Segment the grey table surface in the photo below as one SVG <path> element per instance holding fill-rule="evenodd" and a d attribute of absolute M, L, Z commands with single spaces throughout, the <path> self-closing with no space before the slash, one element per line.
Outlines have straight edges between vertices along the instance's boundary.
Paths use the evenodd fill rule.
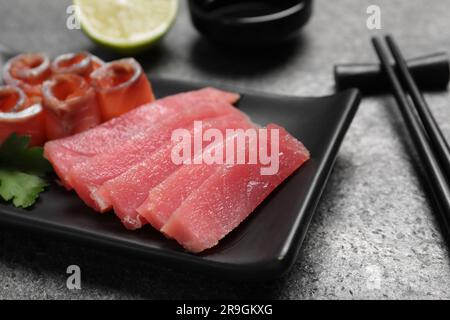
<path fill-rule="evenodd" d="M 136 260 L 128 260 L 92 248 L 0 226 L 0 299 L 142 299 L 228 298 L 331 299 L 373 298 L 378 299 L 450 298 L 450 255 L 423 187 L 418 160 L 414 153 L 393 99 L 382 96 L 365 98 L 342 146 L 335 167 L 295 265 L 286 276 L 276 281 L 261 283 L 236 282 L 165 268 Z M 314 16 L 298 40 L 289 49 L 275 50 L 254 55 L 224 53 L 205 42 L 192 27 L 187 13 L 185 1 L 181 0 L 182 4 L 176 25 L 160 45 L 140 58 L 149 74 L 181 79 L 220 83 L 262 91 L 309 96 L 325 95 L 333 92 L 332 65 L 337 62 L 354 62 L 375 61 L 368 37 L 375 32 L 366 29 L 366 8 L 372 3 L 380 5 L 383 30 L 376 32 L 393 32 L 404 50 L 411 56 L 438 50 L 450 50 L 449 0 L 386 0 L 368 1 L 354 0 L 316 0 Z M 20 51 L 45 51 L 51 54 L 83 50 L 90 50 L 108 59 L 114 56 L 96 47 L 79 31 L 66 29 L 68 1 L 44 0 L 0 0 L 0 41 Z M 448 92 L 426 94 L 433 110 L 446 135 L 450 139 L 450 96 Z M 66 288 L 66 267 L 72 264 L 80 265 L 82 272 L 82 289 L 73 291 Z"/>

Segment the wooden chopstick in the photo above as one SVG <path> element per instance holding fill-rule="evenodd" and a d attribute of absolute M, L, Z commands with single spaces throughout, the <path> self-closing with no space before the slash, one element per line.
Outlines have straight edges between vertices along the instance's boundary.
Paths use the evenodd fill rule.
<path fill-rule="evenodd" d="M 423 95 L 420 91 L 408 68 L 405 60 L 398 46 L 391 35 L 386 36 L 386 41 L 395 60 L 397 68 L 397 71 L 402 79 L 418 113 L 437 157 L 442 167 L 442 171 L 446 174 L 448 180 L 450 183 L 450 148 L 431 111 Z"/>
<path fill-rule="evenodd" d="M 383 46 L 379 37 L 372 38 L 373 45 L 377 54 L 383 69 L 390 83 L 392 91 L 403 116 L 405 123 L 417 150 L 426 172 L 425 177 L 436 205 L 437 205 L 441 214 L 444 229 L 450 234 L 450 189 L 447 183 L 446 179 L 429 143 L 428 138 L 420 121 L 416 115 L 398 78 L 389 60 L 387 51 Z"/>

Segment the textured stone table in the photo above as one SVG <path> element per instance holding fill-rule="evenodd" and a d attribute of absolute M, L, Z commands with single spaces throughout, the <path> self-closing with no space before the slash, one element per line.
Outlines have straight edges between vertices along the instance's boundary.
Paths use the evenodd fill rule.
<path fill-rule="evenodd" d="M 269 298 L 292 299 L 357 298 L 450 298 L 450 256 L 416 169 L 420 167 L 414 154 L 393 100 L 387 97 L 377 97 L 364 100 L 339 154 L 335 169 L 324 194 L 298 259 L 290 273 L 278 281 L 259 284 L 229 282 L 219 279 L 157 267 L 147 263 L 125 259 L 79 245 L 0 226 L 0 298 L 78 298 L 125 299 L 154 298 Z M 176 25 L 160 46 L 140 59 L 144 63 L 149 74 L 189 80 L 209 81 L 270 92 L 318 96 L 333 92 L 332 65 L 339 61 L 364 61 L 375 59 L 369 41 L 370 32 L 366 29 L 366 8 L 373 1 L 347 0 L 332 1 L 316 0 L 314 17 L 297 42 L 287 50 L 264 52 L 256 56 L 221 53 L 203 41 L 192 27 L 183 3 Z M 52 54 L 70 51 L 91 50 L 108 59 L 113 57 L 97 48 L 78 31 L 68 31 L 65 26 L 67 1 L 0 0 L 0 19 L 1 41 L 23 51 L 47 51 Z M 402 0 L 396 1 L 380 0 L 383 28 L 393 32 L 406 52 L 416 55 L 439 49 L 450 50 L 450 24 L 447 0 Z M 446 135 L 450 139 L 450 97 L 448 92 L 427 95 L 432 108 Z M 82 267 L 82 291 L 66 290 L 66 267 L 72 263 Z"/>

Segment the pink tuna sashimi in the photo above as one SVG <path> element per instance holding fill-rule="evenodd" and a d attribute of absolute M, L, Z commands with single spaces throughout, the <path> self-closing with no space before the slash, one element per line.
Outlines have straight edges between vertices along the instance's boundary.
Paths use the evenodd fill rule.
<path fill-rule="evenodd" d="M 305 162 L 309 159 L 309 153 L 303 145 L 279 126 L 269 124 L 268 129 L 279 129 L 279 172 L 274 175 L 261 175 L 262 165 L 241 165 L 223 166 L 202 184 L 200 188 L 189 196 L 175 212 L 161 231 L 169 237 L 176 239 L 183 247 L 192 252 L 198 253 L 214 246 L 225 236 L 235 228 L 279 185 Z"/>
<path fill-rule="evenodd" d="M 174 173 L 161 183 L 154 188 L 150 190 L 146 199 L 141 206 L 137 208 L 138 214 L 153 226 L 155 229 L 160 230 L 167 222 L 173 213 L 189 195 L 199 188 L 213 173 L 217 171 L 217 165 L 212 165 L 192 164 L 190 165 L 185 165 Z"/>
<path fill-rule="evenodd" d="M 68 180 L 68 172 L 74 165 L 98 154 L 111 153 L 125 142 L 153 127 L 153 125 L 158 123 L 191 106 L 205 100 L 224 102 L 234 104 L 239 99 L 239 95 L 212 88 L 206 88 L 200 90 L 173 95 L 149 104 L 144 105 L 92 129 L 76 135 L 62 139 L 51 141 L 45 145 L 45 156 L 52 164 L 56 172 L 66 187 L 70 189 L 70 184 Z"/>
<path fill-rule="evenodd" d="M 85 202 L 89 206 L 98 211 L 102 211 L 100 207 L 95 201 L 91 195 L 101 186 L 106 182 L 120 175 L 132 167 L 145 159 L 169 141 L 174 130 L 190 126 L 194 120 L 202 120 L 232 113 L 243 114 L 238 110 L 226 102 L 206 101 L 206 100 L 193 105 L 188 108 L 183 108 L 175 115 L 152 126 L 152 130 L 148 130 L 144 133 L 135 137 L 112 153 L 101 154 L 88 159 L 79 164 L 75 165 L 68 173 L 70 183 L 77 193 Z"/>
<path fill-rule="evenodd" d="M 171 156 L 173 150 L 179 143 L 179 141 L 174 141 L 164 146 L 152 155 L 119 176 L 107 182 L 96 191 L 92 196 L 100 206 L 101 210 L 107 208 L 112 204 L 116 214 L 127 228 L 132 230 L 137 229 L 148 222 L 139 216 L 136 210 L 144 201 L 149 196 L 147 192 L 184 165 L 174 163 Z M 195 135 L 201 135 L 206 130 L 213 128 L 219 130 L 223 135 L 227 129 L 246 128 L 254 127 L 244 114 L 235 113 L 230 115 L 214 118 L 203 122 L 201 127 L 197 126 L 192 126 L 189 132 L 191 137 Z M 211 144 L 221 144 L 221 141 L 217 142 L 210 142 L 203 141 L 202 149 Z M 193 139 L 191 139 L 191 151 L 195 148 Z"/>
<path fill-rule="evenodd" d="M 167 223 L 173 213 L 191 193 L 195 192 L 207 179 L 221 168 L 222 164 L 213 164 L 205 165 L 193 160 L 192 164 L 186 164 L 175 172 L 162 182 L 148 192 L 148 196 L 141 206 L 137 208 L 137 212 L 155 228 L 159 230 Z M 222 149 L 222 154 L 225 155 L 227 146 L 231 143 L 236 143 L 236 135 L 245 132 L 241 131 L 228 136 L 224 143 L 212 145 L 205 149 L 202 154 L 195 156 L 199 159 L 204 159 L 206 155 L 217 152 L 218 148 Z M 241 129 L 255 129 L 260 128 L 255 125 L 251 127 Z"/>

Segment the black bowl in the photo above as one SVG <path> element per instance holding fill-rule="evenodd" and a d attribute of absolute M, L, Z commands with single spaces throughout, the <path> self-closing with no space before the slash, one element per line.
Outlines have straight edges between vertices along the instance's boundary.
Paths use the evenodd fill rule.
<path fill-rule="evenodd" d="M 192 21 L 195 27 L 210 40 L 226 44 L 243 45 L 269 45 L 281 43 L 294 38 L 299 32 L 301 28 L 310 18 L 312 11 L 312 0 L 189 0 L 189 7 Z"/>

